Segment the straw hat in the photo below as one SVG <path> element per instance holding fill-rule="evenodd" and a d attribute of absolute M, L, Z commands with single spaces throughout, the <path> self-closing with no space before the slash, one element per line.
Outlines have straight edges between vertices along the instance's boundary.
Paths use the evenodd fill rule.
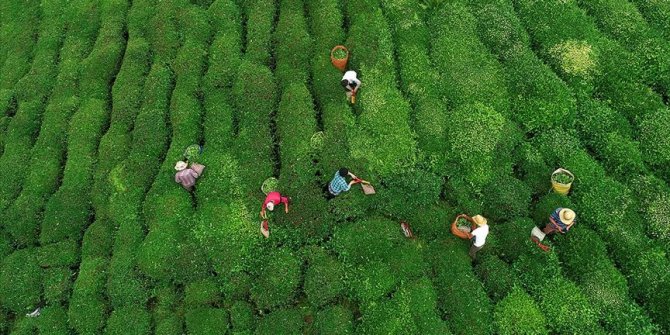
<path fill-rule="evenodd" d="M 559 213 L 559 217 L 562 222 L 567 225 L 569 225 L 573 224 L 576 215 L 574 211 L 568 208 L 563 208 Z"/>
<path fill-rule="evenodd" d="M 273 211 L 274 207 L 274 203 L 272 202 L 268 202 L 266 206 L 267 209 L 271 211 Z"/>
<path fill-rule="evenodd" d="M 182 161 L 178 161 L 175 166 L 175 170 L 180 171 L 181 171 L 187 168 L 188 164 L 186 162 Z"/>
<path fill-rule="evenodd" d="M 487 219 L 484 217 L 480 215 L 477 215 L 472 218 L 476 225 L 479 226 L 487 224 Z"/>

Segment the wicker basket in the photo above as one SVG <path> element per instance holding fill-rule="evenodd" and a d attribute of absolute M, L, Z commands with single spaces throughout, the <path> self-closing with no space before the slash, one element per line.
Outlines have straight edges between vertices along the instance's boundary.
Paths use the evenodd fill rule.
<path fill-rule="evenodd" d="M 471 230 L 474 230 L 476 228 L 476 224 L 472 218 L 465 214 L 459 214 L 454 220 L 451 225 L 451 230 L 452 234 L 462 239 L 469 239 L 469 235 L 467 232 L 463 231 L 458 228 L 458 220 L 459 218 L 463 218 L 472 224 L 472 226 Z"/>
<path fill-rule="evenodd" d="M 336 45 L 331 51 L 330 56 L 332 64 L 341 71 L 345 72 L 349 57 L 349 52 L 347 48 L 341 45 Z M 334 57 L 334 52 L 337 50 L 342 50 L 346 52 L 346 57 L 343 59 L 338 59 Z"/>
<path fill-rule="evenodd" d="M 555 192 L 563 195 L 567 195 L 569 192 L 571 188 L 572 183 L 575 179 L 573 174 L 569 171 L 565 169 L 561 168 L 559 168 L 552 173 L 551 178 L 552 187 Z M 566 184 L 558 182 L 554 180 L 554 176 L 561 173 L 564 173 L 568 175 L 572 178 L 571 182 Z"/>

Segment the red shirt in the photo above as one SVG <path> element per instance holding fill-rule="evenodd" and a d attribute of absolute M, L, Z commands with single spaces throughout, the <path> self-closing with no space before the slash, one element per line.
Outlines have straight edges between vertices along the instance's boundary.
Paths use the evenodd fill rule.
<path fill-rule="evenodd" d="M 282 197 L 280 193 L 275 191 L 276 192 L 269 192 L 262 206 L 263 209 L 265 209 L 267 204 L 271 202 L 276 206 L 281 203 L 284 203 L 287 207 L 288 205 L 288 198 L 286 197 Z"/>

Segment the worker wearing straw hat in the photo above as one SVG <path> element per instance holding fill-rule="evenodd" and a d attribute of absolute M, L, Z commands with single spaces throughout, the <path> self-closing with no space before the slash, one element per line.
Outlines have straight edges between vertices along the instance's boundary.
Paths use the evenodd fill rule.
<path fill-rule="evenodd" d="M 178 161 L 175 166 L 175 170 L 177 171 L 175 175 L 175 182 L 180 183 L 187 191 L 191 191 L 194 185 L 196 180 L 202 173 L 205 167 L 205 166 L 200 164 L 194 163 L 189 167 L 187 162 L 183 161 Z"/>
<path fill-rule="evenodd" d="M 472 219 L 477 226 L 468 236 L 472 242 L 469 252 L 469 255 L 473 261 L 476 259 L 476 253 L 483 248 L 486 238 L 489 233 L 489 227 L 487 224 L 487 219 L 481 215 L 475 215 Z"/>
<path fill-rule="evenodd" d="M 547 235 L 559 233 L 566 234 L 576 222 L 576 214 L 572 209 L 559 207 L 553 211 L 549 218 L 549 221 L 544 228 L 540 232 L 540 229 L 536 227 L 531 231 L 531 240 L 537 244 L 541 248 L 545 251 L 549 251 L 550 247 L 541 243 Z"/>
<path fill-rule="evenodd" d="M 565 234 L 574 224 L 576 219 L 576 215 L 574 211 L 568 208 L 557 208 L 550 216 L 549 221 L 543 230 L 543 233 L 547 235 L 554 234 L 558 232 Z"/>

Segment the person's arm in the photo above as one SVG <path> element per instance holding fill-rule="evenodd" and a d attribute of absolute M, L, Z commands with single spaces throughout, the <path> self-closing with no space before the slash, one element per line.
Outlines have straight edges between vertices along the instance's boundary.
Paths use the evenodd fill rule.
<path fill-rule="evenodd" d="M 178 171 L 175 175 L 175 181 L 176 183 L 180 183 L 180 175 Z"/>
<path fill-rule="evenodd" d="M 479 234 L 477 231 L 479 229 L 473 229 L 471 233 L 467 233 L 468 237 L 468 239 L 472 239 L 473 238 Z"/>
<path fill-rule="evenodd" d="M 267 202 L 264 202 L 262 206 L 262 208 L 260 214 L 261 218 L 263 219 L 267 219 L 266 210 L 266 206 Z"/>
<path fill-rule="evenodd" d="M 356 85 L 353 90 L 355 92 L 359 91 L 358 90 L 361 86 L 361 81 L 357 79 L 354 79 L 354 81 L 356 84 Z"/>
<path fill-rule="evenodd" d="M 354 179 L 358 179 L 358 177 L 351 172 L 348 173 L 348 174 L 350 177 Z"/>
<path fill-rule="evenodd" d="M 288 202 L 289 202 L 287 198 L 285 202 L 284 200 L 285 209 L 285 213 L 288 213 L 289 211 Z"/>

